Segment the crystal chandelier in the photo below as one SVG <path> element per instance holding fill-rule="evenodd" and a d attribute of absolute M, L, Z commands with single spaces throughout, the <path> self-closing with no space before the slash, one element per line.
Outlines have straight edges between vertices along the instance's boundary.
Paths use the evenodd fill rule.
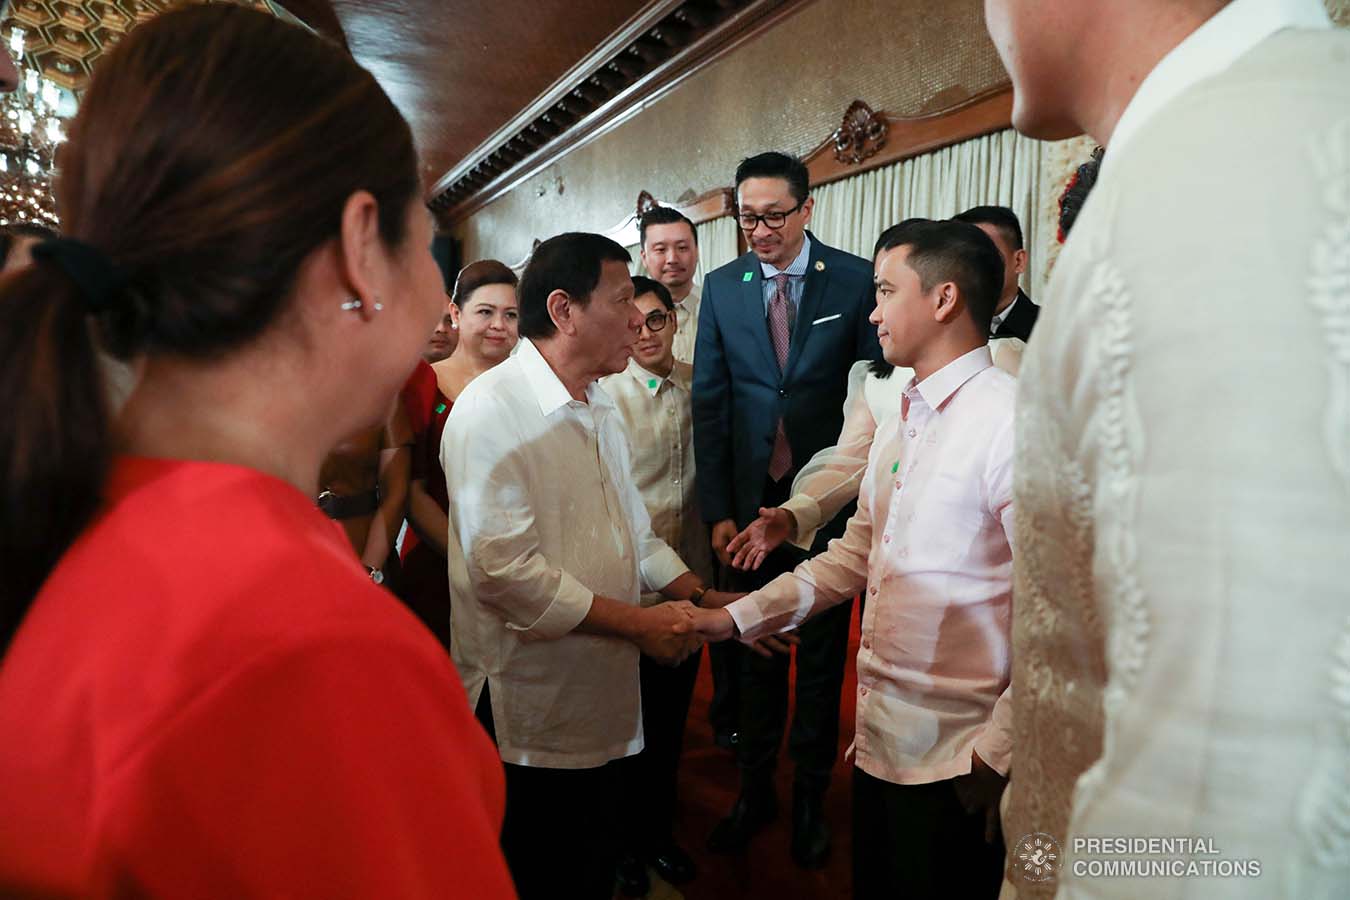
<path fill-rule="evenodd" d="M 24 58 L 25 30 L 16 23 L 8 34 L 9 49 L 19 71 L 19 82 L 16 91 L 0 96 L 0 226 L 27 223 L 58 227 L 52 184 L 55 173 L 56 149 L 65 138 L 63 120 L 74 113 L 75 96 L 59 87 Z"/>

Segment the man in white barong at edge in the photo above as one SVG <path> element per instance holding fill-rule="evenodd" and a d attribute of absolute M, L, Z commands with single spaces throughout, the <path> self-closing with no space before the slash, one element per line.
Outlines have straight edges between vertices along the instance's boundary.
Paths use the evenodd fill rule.
<path fill-rule="evenodd" d="M 1107 149 L 1099 180 L 1063 251 L 1020 373 L 1015 468 L 1014 747 L 1004 831 L 1010 842 L 1005 896 L 1074 898 L 1342 898 L 1350 896 L 1350 593 L 1343 562 L 1350 545 L 1350 34 L 1332 27 L 1321 0 L 985 0 L 988 27 L 1015 85 L 1014 126 L 1033 138 L 1061 139 L 1085 132 Z M 1096 838 L 1201 838 L 1195 852 L 1104 853 Z M 1125 875 L 1131 861 L 1164 862 L 1162 874 Z"/>

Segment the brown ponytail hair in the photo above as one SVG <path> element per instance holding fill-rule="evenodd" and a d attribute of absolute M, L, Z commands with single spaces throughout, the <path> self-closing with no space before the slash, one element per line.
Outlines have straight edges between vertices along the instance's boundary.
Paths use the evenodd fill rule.
<path fill-rule="evenodd" d="M 285 307 L 299 267 L 312 251 L 339 234 L 343 206 L 354 191 L 368 190 L 378 201 L 380 236 L 393 249 L 405 239 L 407 211 L 419 192 L 415 151 L 407 124 L 372 76 L 335 45 L 266 14 L 233 5 L 206 5 L 166 13 L 135 29 L 98 67 L 63 150 L 57 200 L 65 235 L 95 249 L 118 272 L 116 296 L 94 315 L 87 298 L 53 260 L 45 259 L 0 281 L 0 393 L 8 404 L 0 444 L 0 646 L 6 647 L 49 572 L 99 507 L 112 454 L 108 401 L 98 353 L 105 351 L 120 359 L 159 354 L 207 360 L 225 355 L 269 330 Z"/>

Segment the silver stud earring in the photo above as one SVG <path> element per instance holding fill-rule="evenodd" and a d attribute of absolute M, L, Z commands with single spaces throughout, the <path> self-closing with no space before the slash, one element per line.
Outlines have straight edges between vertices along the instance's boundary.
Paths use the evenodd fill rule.
<path fill-rule="evenodd" d="M 340 308 L 345 311 L 349 311 L 358 309 L 362 307 L 362 301 L 356 298 L 352 298 L 342 303 Z"/>
<path fill-rule="evenodd" d="M 383 305 L 377 298 L 373 305 L 373 309 L 378 312 L 383 310 Z"/>

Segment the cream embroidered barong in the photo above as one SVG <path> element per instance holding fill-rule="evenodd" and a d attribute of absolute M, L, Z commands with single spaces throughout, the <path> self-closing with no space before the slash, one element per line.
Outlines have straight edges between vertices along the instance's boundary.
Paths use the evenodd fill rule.
<path fill-rule="evenodd" d="M 1219 75 L 1201 81 L 1134 125 L 1124 147 L 1108 149 L 1107 164 L 1062 256 L 1021 371 L 1015 497 L 1017 514 L 1013 678 L 1017 685 L 1011 794 L 1004 827 L 1013 857 L 1020 835 L 1045 831 L 1063 847 L 1059 880 L 1037 885 L 1010 874 L 1019 896 L 1083 898 L 1342 898 L 1350 896 L 1350 471 L 1350 33 L 1293 29 L 1268 36 Z M 1094 858 L 1072 849 L 1075 837 L 1192 836 L 1212 838 L 1218 859 L 1260 861 L 1260 877 L 1090 877 L 1074 864 Z"/>

